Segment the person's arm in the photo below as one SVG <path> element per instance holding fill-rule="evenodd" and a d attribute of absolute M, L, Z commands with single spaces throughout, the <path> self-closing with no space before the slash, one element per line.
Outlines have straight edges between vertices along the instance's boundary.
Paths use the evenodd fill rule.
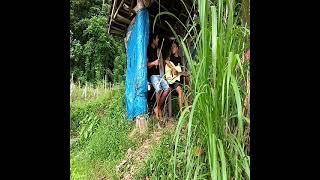
<path fill-rule="evenodd" d="M 165 61 L 168 66 L 169 66 L 172 71 L 172 72 L 175 76 L 177 73 L 176 69 L 174 67 L 170 62 L 170 55 Z"/>
<path fill-rule="evenodd" d="M 155 60 L 151 62 L 148 62 L 147 65 L 148 70 L 149 69 L 153 67 L 154 66 L 160 65 L 159 64 L 159 59 Z"/>
<path fill-rule="evenodd" d="M 170 62 L 170 57 L 167 57 L 165 61 L 167 65 L 171 68 L 173 68 L 173 67 Z"/>

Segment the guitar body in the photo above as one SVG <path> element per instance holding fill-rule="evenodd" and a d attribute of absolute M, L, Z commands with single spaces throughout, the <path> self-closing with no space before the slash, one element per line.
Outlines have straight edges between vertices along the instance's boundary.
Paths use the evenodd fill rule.
<path fill-rule="evenodd" d="M 180 77 L 185 74 L 183 72 L 182 74 L 182 69 L 179 63 L 176 67 L 170 60 L 171 65 L 176 69 L 178 73 L 177 75 L 173 75 L 171 68 L 166 64 L 165 69 L 165 75 L 166 79 L 170 85 L 171 84 L 172 84 L 177 81 L 180 81 Z"/>

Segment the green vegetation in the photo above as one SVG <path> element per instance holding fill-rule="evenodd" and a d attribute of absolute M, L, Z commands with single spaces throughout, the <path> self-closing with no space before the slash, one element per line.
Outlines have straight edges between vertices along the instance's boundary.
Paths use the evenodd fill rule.
<path fill-rule="evenodd" d="M 97 0 L 93 1 L 87 0 L 71 0 L 70 5 L 70 70 L 75 82 L 79 81 L 82 85 L 86 82 L 90 82 L 95 85 L 105 77 L 107 81 L 114 82 L 120 82 L 125 80 L 126 55 L 125 54 L 124 44 L 122 40 L 110 36 L 107 32 L 107 28 L 108 16 L 110 8 L 109 1 L 107 1 L 103 4 L 104 1 Z"/>
<path fill-rule="evenodd" d="M 71 133 L 72 139 L 76 139 L 76 141 L 72 143 L 70 155 L 71 155 L 71 179 L 88 179 L 90 178 L 95 179 L 108 175 L 116 176 L 115 167 L 118 162 L 123 158 L 128 148 L 133 147 L 134 142 L 128 139 L 128 133 L 132 130 L 132 125 L 126 120 L 124 104 L 124 87 L 122 85 L 118 87 L 114 87 L 114 90 L 106 92 L 95 99 L 87 100 L 81 100 L 71 103 L 71 112 L 70 116 L 71 124 Z"/>
<path fill-rule="evenodd" d="M 235 11 L 236 6 L 235 1 L 231 0 L 224 1 L 220 0 L 216 1 L 201 1 L 199 0 L 197 6 L 199 13 L 200 33 L 195 28 L 196 22 L 186 26 L 188 34 L 184 37 L 176 34 L 175 35 L 181 44 L 192 74 L 190 91 L 193 101 L 190 114 L 185 109 L 179 120 L 174 138 L 175 148 L 172 154 L 173 162 L 169 167 L 162 171 L 155 169 L 145 175 L 153 174 L 157 170 L 156 176 L 163 174 L 169 175 L 173 174 L 173 179 L 188 179 L 192 178 L 219 179 L 250 179 L 250 167 L 249 144 L 248 140 L 250 119 L 247 113 L 243 113 L 248 111 L 245 100 L 249 94 L 248 77 L 249 68 L 248 64 L 243 64 L 240 57 L 244 54 L 249 47 L 249 29 L 240 22 L 239 16 Z M 197 50 L 197 55 L 193 60 L 187 45 L 187 39 L 188 35 L 192 38 Z M 194 148 L 204 151 L 203 157 L 194 152 Z M 169 12 L 160 12 L 156 18 L 162 15 L 169 15 L 176 17 Z M 181 133 L 182 127 L 186 127 L 186 133 Z M 174 32 L 173 28 L 167 23 L 172 30 Z"/>
<path fill-rule="evenodd" d="M 140 179 L 147 177 L 151 179 L 211 179 L 215 180 L 236 179 L 250 179 L 250 157 L 249 153 L 250 145 L 250 110 L 249 106 L 250 86 L 250 64 L 244 60 L 246 51 L 250 48 L 249 13 L 249 1 L 224 0 L 208 1 L 197 0 L 195 5 L 199 15 L 199 21 L 193 21 L 185 26 L 187 32 L 183 35 L 175 35 L 180 44 L 192 75 L 190 86 L 188 90 L 190 99 L 190 113 L 185 109 L 179 119 L 174 133 L 168 133 L 161 138 L 161 143 L 151 150 L 151 154 L 139 171 L 135 178 Z M 76 85 L 72 91 L 70 113 L 71 137 L 71 179 L 96 179 L 104 177 L 108 179 L 119 179 L 120 175 L 116 171 L 116 167 L 125 157 L 126 152 L 130 147 L 134 151 L 148 135 L 134 140 L 127 138 L 133 127 L 126 119 L 124 96 L 124 84 L 119 84 L 107 90 L 101 82 L 106 72 L 108 81 L 124 81 L 124 69 L 126 61 L 122 42 L 106 34 L 106 13 L 110 7 L 106 4 L 102 6 L 100 1 L 80 1 L 72 0 L 73 17 L 71 49 L 71 70 L 74 74 L 75 82 L 92 82 L 96 86 L 89 91 L 86 98 L 82 97 L 83 89 Z M 189 47 L 189 41 L 196 50 L 196 56 L 192 56 Z M 175 16 L 169 12 L 161 12 L 155 18 L 162 16 Z M 149 130 L 154 130 L 154 122 L 149 121 Z M 119 60 L 119 64 L 114 59 Z"/>

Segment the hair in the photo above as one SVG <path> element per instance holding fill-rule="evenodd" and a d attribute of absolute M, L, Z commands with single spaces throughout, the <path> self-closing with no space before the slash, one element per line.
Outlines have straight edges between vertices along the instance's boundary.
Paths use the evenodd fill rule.
<path fill-rule="evenodd" d="M 171 44 L 176 44 L 177 48 L 179 48 L 179 43 L 175 40 L 173 40 Z"/>
<path fill-rule="evenodd" d="M 151 36 L 151 40 L 152 40 L 156 39 L 157 35 L 160 40 L 159 34 L 156 32 L 154 32 Z"/>

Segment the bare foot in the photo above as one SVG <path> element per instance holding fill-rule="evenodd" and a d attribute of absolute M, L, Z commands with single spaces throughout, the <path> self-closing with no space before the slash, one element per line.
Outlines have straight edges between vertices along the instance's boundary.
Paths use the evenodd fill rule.
<path fill-rule="evenodd" d="M 157 105 L 154 109 L 155 114 L 157 119 L 159 119 L 159 110 Z"/>

